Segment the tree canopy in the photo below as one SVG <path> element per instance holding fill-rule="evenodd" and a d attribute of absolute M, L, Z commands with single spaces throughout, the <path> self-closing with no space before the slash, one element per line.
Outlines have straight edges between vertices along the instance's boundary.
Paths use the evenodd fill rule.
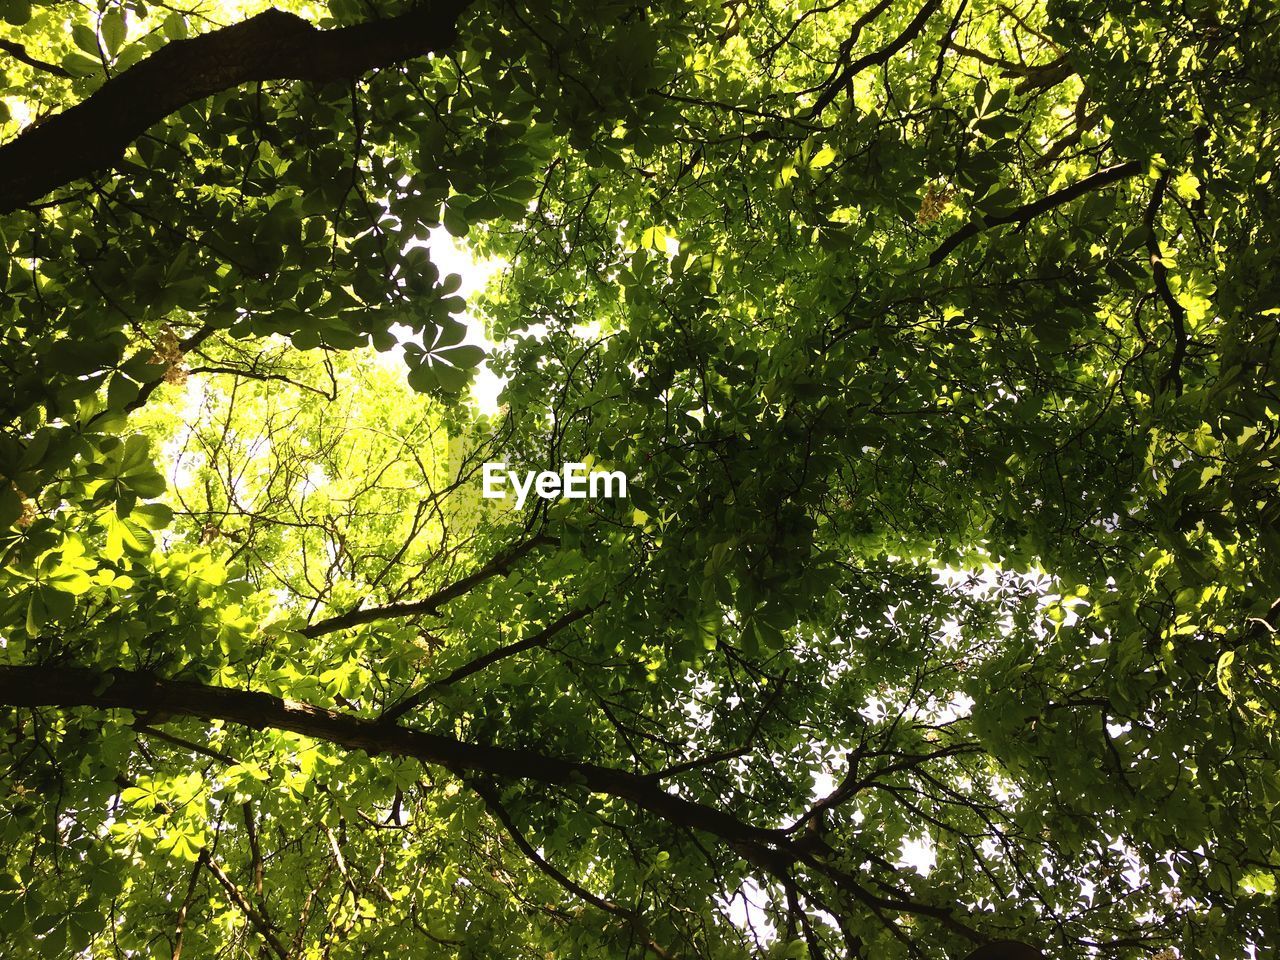
<path fill-rule="evenodd" d="M 1206 0 L 652 0 L 340 0 L 278 8 L 216 0 L 0 0 L 0 940 L 5 958 L 808 958 L 1223 958 L 1266 957 L 1280 939 L 1280 687 L 1280 203 L 1277 199 L 1280 5 Z M 627 474 L 626 498 L 484 500 L 480 478 L 485 462 L 552 472 L 571 462 Z M 498 270 L 474 296 L 443 265 L 447 235 Z M 481 364 L 503 384 L 496 412 L 468 393 Z"/>

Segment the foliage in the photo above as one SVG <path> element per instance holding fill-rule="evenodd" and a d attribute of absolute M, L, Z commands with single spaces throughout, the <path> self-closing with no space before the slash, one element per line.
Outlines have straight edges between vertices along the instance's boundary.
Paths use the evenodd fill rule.
<path fill-rule="evenodd" d="M 169 112 L 114 161 L 0 216 L 0 525 L 1 932 L 11 957 L 445 956 L 958 957 L 1014 939 L 1054 957 L 1240 957 L 1276 941 L 1280 572 L 1277 128 L 1280 12 L 1273 2 L 1161 4 L 1110 0 L 743 3 L 538 0 L 467 7 L 447 50 L 388 59 L 344 82 L 277 77 L 223 88 Z M 0 161 L 56 111 L 108 101 L 149 54 L 262 12 L 260 7 L 30 4 L 0 2 Z M 629 474 L 628 500 L 481 501 L 480 465 L 499 460 L 534 470 L 580 461 Z M 467 341 L 461 280 L 432 261 L 442 229 L 505 267 L 472 307 L 496 345 L 486 363 L 506 381 L 497 413 L 481 413 L 466 392 L 484 351 Z M 446 6 L 334 1 L 296 11 L 331 31 Z"/>

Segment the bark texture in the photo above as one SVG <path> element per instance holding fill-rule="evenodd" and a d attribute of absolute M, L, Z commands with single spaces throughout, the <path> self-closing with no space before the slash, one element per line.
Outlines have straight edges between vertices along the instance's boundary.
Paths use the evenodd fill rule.
<path fill-rule="evenodd" d="M 174 41 L 108 81 L 85 100 L 31 128 L 0 149 L 0 214 L 39 200 L 57 188 L 118 164 L 129 144 L 155 124 L 186 105 L 241 84 L 274 80 L 333 81 L 353 79 L 377 68 L 389 66 L 451 47 L 457 38 L 457 19 L 471 0 L 433 0 L 397 17 L 323 31 L 294 15 L 271 8 L 245 21 L 189 39 Z"/>

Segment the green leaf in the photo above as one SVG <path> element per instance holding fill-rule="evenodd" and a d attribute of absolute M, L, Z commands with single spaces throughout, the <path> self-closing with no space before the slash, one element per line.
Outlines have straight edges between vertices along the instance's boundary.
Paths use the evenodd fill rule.
<path fill-rule="evenodd" d="M 433 391 L 439 387 L 439 380 L 433 367 L 427 363 L 421 363 L 411 367 L 407 376 L 407 382 L 416 391 L 425 393 Z"/>
<path fill-rule="evenodd" d="M 820 169 L 829 165 L 836 159 L 837 155 L 834 149 L 828 146 L 824 146 L 817 151 L 809 161 L 809 166 L 811 170 Z"/>
<path fill-rule="evenodd" d="M 78 48 L 90 57 L 94 59 L 95 67 L 100 69 L 101 65 L 98 59 L 100 52 L 97 32 L 89 26 L 83 23 L 73 23 L 71 27 L 71 33 L 73 41 Z"/>
<path fill-rule="evenodd" d="M 171 40 L 179 40 L 187 38 L 188 32 L 185 18 L 181 13 L 174 12 L 167 15 L 162 24 L 162 30 L 165 36 Z"/>
<path fill-rule="evenodd" d="M 430 348 L 431 352 L 438 352 L 442 349 L 459 345 L 466 335 L 467 328 L 465 323 L 453 318 L 446 318 L 438 326 L 434 340 Z"/>
<path fill-rule="evenodd" d="M 87 77 L 101 75 L 103 70 L 100 60 L 90 58 L 80 53 L 73 52 L 64 56 L 60 65 L 67 71 L 77 77 Z"/>
<path fill-rule="evenodd" d="M 122 411 L 138 397 L 141 388 L 139 384 L 121 374 L 116 374 L 109 382 L 107 398 L 107 405 L 110 410 Z"/>
<path fill-rule="evenodd" d="M 8 529 L 23 515 L 23 501 L 21 496 L 11 483 L 6 485 L 0 480 L 0 529 Z"/>
<path fill-rule="evenodd" d="M 0 4 L 0 16 L 7 22 L 15 26 L 24 26 L 31 18 L 32 11 L 29 0 L 3 0 Z"/>
<path fill-rule="evenodd" d="M 436 380 L 441 389 L 452 392 L 458 391 L 464 388 L 470 379 L 469 371 L 446 365 L 434 365 L 433 370 Z"/>
<path fill-rule="evenodd" d="M 446 204 L 442 222 L 449 235 L 460 238 L 466 236 L 470 228 L 468 220 L 460 206 L 451 202 Z"/>
<path fill-rule="evenodd" d="M 37 590 L 31 590 L 29 594 L 25 614 L 25 620 L 24 624 L 26 632 L 31 638 L 39 636 L 45 620 L 45 607 Z"/>
<path fill-rule="evenodd" d="M 125 13 L 123 8 L 116 7 L 110 10 L 103 15 L 100 25 L 100 30 L 108 55 L 114 57 L 124 43 L 127 32 Z"/>
<path fill-rule="evenodd" d="M 463 345 L 433 352 L 433 356 L 440 356 L 453 366 L 466 369 L 477 366 L 485 357 L 485 352 L 481 347 L 473 345 Z"/>
<path fill-rule="evenodd" d="M 150 530 L 158 530 L 168 527 L 172 522 L 174 514 L 171 508 L 161 503 L 139 505 L 133 509 L 132 515 L 141 524 Z"/>

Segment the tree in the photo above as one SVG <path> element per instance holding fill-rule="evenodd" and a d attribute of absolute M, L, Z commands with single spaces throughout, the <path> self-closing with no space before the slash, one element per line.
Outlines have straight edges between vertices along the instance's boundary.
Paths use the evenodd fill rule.
<path fill-rule="evenodd" d="M 3 390 L 0 711 L 0 924 L 13 957 L 415 956 L 736 957 L 1240 957 L 1277 940 L 1277 848 L 1278 361 L 1276 65 L 1280 14 L 1273 3 L 960 2 L 330 4 L 325 12 L 102 4 L 3 4 L 0 304 Z M 472 306 L 488 325 L 504 407 L 483 415 L 464 391 L 484 352 L 466 341 L 459 285 L 431 260 L 438 227 L 506 266 Z M 491 503 L 478 497 L 482 463 L 548 469 L 585 461 L 629 474 L 628 499 Z"/>

